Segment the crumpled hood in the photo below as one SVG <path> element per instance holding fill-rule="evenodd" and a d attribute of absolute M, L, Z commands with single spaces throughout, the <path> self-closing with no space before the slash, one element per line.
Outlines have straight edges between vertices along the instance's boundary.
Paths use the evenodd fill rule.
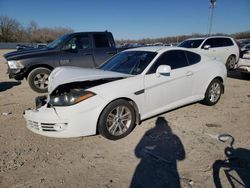
<path fill-rule="evenodd" d="M 100 79 L 111 78 L 128 77 L 132 76 L 128 74 L 118 73 L 119 72 L 106 71 L 99 69 L 89 68 L 69 67 L 65 67 L 67 66 L 63 67 L 59 67 L 53 70 L 49 77 L 49 79 L 48 92 L 51 93 L 60 85 L 68 83 L 83 81 L 91 81 Z"/>

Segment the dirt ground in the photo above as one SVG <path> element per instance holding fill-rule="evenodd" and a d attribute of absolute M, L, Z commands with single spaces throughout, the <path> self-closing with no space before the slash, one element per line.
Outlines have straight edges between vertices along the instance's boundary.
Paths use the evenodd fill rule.
<path fill-rule="evenodd" d="M 224 150 L 229 144 L 217 141 L 216 135 L 223 133 L 228 133 L 234 136 L 235 140 L 234 149 L 230 150 L 246 159 L 238 159 L 231 167 L 231 176 L 244 183 L 250 179 L 250 165 L 247 161 L 250 157 L 250 79 L 244 79 L 236 72 L 231 73 L 225 84 L 225 93 L 217 105 L 210 107 L 197 103 L 171 111 L 145 121 L 141 125 L 137 126 L 131 134 L 123 139 L 116 141 L 110 141 L 98 135 L 71 139 L 60 139 L 46 137 L 35 134 L 28 130 L 22 114 L 24 110 L 34 106 L 34 98 L 39 95 L 31 90 L 25 80 L 20 83 L 9 79 L 6 73 L 7 65 L 2 56 L 7 50 L 1 50 L 0 63 L 0 187 L 89 187 L 93 188 L 98 187 L 150 187 L 197 187 L 214 187 L 219 179 L 224 187 L 230 187 L 230 181 L 226 176 L 227 168 L 223 168 L 224 164 L 216 160 L 225 160 Z M 237 188 L 242 186 L 232 179 Z M 248 165 L 248 170 L 238 171 Z M 215 184 L 213 178 L 213 171 L 216 178 Z M 2 113 L 11 113 L 6 116 Z M 219 175 L 215 175 L 217 170 Z"/>

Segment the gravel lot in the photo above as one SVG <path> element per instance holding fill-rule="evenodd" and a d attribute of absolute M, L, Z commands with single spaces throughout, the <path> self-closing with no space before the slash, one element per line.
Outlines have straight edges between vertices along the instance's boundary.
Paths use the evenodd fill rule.
<path fill-rule="evenodd" d="M 222 133 L 228 133 L 234 136 L 235 140 L 234 148 L 244 148 L 245 156 L 250 157 L 250 82 L 248 78 L 243 79 L 236 71 L 231 73 L 225 85 L 226 91 L 217 105 L 210 107 L 198 103 L 183 107 L 150 119 L 137 126 L 131 134 L 125 138 L 117 141 L 109 141 L 99 135 L 72 139 L 60 139 L 44 137 L 33 133 L 27 129 L 22 113 L 26 109 L 34 106 L 34 98 L 39 95 L 31 90 L 25 80 L 21 83 L 8 79 L 6 72 L 7 66 L 2 56 L 7 50 L 0 50 L 0 157 L 0 187 L 97 187 L 128 187 L 132 185 L 136 187 L 140 184 L 145 187 L 178 187 L 179 182 L 182 187 L 215 187 L 213 177 L 213 165 L 215 161 L 225 159 L 224 150 L 229 144 L 217 141 L 213 136 Z M 231 187 L 222 169 L 219 177 L 224 187 Z M 250 164 L 239 161 L 233 168 L 245 166 Z M 241 174 L 240 178 L 250 177 L 250 171 Z M 241 180 L 234 170 L 232 174 L 236 179 Z M 241 187 L 238 182 L 235 187 Z M 4 116 L 3 113 L 11 113 Z"/>

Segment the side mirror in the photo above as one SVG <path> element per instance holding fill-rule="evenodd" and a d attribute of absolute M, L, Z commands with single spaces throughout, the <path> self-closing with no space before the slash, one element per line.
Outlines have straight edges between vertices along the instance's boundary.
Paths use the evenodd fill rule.
<path fill-rule="evenodd" d="M 156 72 L 156 76 L 159 77 L 162 75 L 165 76 L 170 76 L 171 68 L 169 65 L 161 65 L 157 68 Z"/>
<path fill-rule="evenodd" d="M 207 50 L 212 47 L 210 45 L 206 45 L 203 47 L 206 51 Z"/>

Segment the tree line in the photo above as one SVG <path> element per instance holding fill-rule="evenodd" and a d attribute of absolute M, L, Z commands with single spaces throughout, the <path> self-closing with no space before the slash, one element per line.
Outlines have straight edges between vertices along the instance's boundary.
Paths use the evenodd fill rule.
<path fill-rule="evenodd" d="M 17 20 L 13 18 L 6 16 L 0 16 L 0 42 L 14 42 L 37 43 L 48 43 L 54 40 L 65 33 L 70 33 L 75 31 L 71 28 L 63 27 L 57 27 L 53 28 L 43 27 L 39 27 L 35 21 L 31 21 L 28 26 L 24 26 Z M 132 43 L 148 44 L 157 43 L 161 43 L 168 44 L 177 43 L 182 41 L 188 38 L 195 37 L 205 37 L 208 35 L 195 33 L 191 35 L 184 35 L 168 37 L 154 38 L 155 39 L 150 38 L 146 38 L 138 40 L 131 40 L 127 39 L 123 40 L 116 40 L 117 44 Z M 213 35 L 225 35 L 230 36 L 236 39 L 250 39 L 250 30 L 242 32 L 235 33 L 230 35 L 222 33 L 217 33 Z"/>
<path fill-rule="evenodd" d="M 203 37 L 207 37 L 209 35 L 205 34 L 201 34 L 196 33 L 189 35 L 183 35 L 167 37 L 155 38 L 154 39 L 150 38 L 146 38 L 138 40 L 130 40 L 124 39 L 115 41 L 119 44 L 125 44 L 125 43 L 129 44 L 133 43 L 144 44 L 151 44 L 158 43 L 169 44 L 173 44 L 181 42 L 189 38 Z M 249 31 L 239 32 L 233 34 L 217 33 L 213 34 L 213 36 L 229 36 L 234 38 L 235 39 L 250 39 L 250 29 Z"/>
<path fill-rule="evenodd" d="M 11 18 L 7 16 L 0 16 L 0 42 L 12 42 L 43 43 L 48 43 L 54 40 L 60 36 L 66 33 L 70 33 L 74 31 L 70 28 L 60 27 L 51 28 L 45 27 L 39 27 L 37 23 L 35 21 L 31 21 L 26 27 L 21 24 L 18 20 Z"/>

